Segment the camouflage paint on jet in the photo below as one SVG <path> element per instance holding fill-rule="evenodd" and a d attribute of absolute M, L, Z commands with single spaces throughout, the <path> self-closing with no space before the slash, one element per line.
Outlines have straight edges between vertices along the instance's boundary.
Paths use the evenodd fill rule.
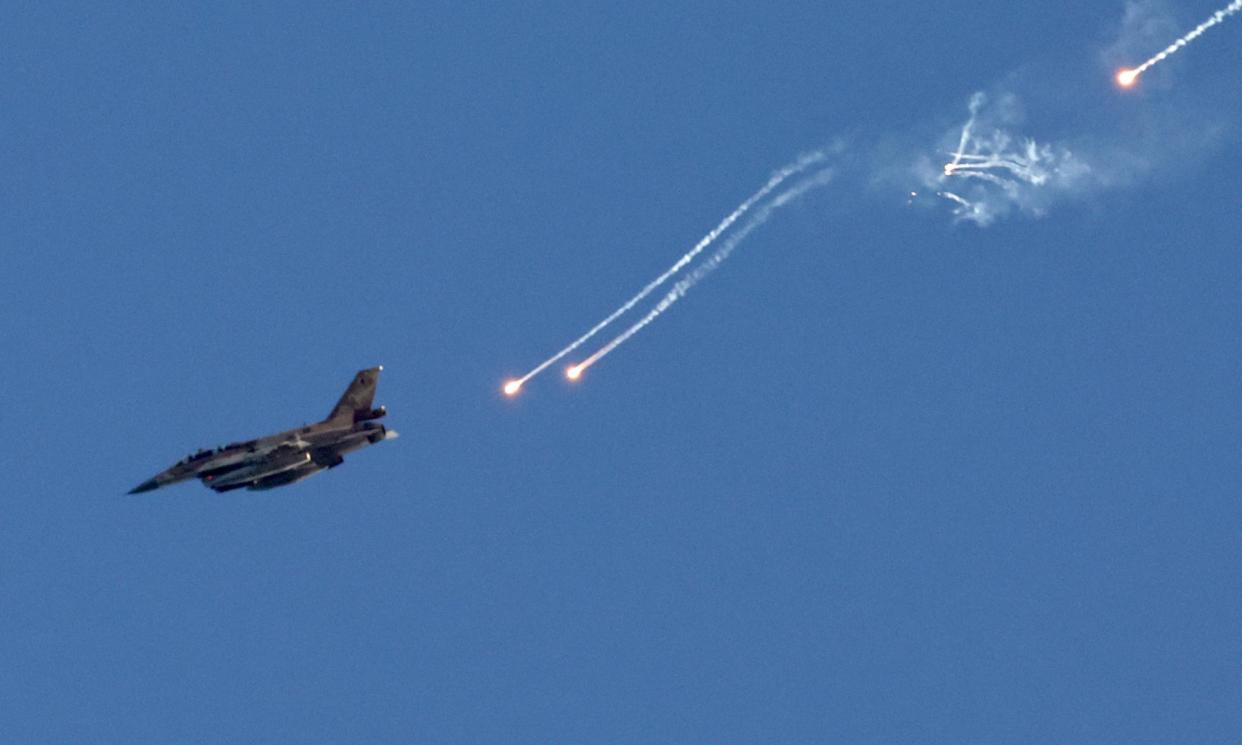
<path fill-rule="evenodd" d="M 341 464 L 346 454 L 387 439 L 394 439 L 398 434 L 373 421 L 386 415 L 385 407 L 371 408 L 382 366 L 359 371 L 326 420 L 318 423 L 247 441 L 232 443 L 216 449 L 200 450 L 131 490 L 130 494 L 141 493 L 196 477 L 214 491 L 223 492 L 242 488 L 261 490 L 289 484 Z"/>

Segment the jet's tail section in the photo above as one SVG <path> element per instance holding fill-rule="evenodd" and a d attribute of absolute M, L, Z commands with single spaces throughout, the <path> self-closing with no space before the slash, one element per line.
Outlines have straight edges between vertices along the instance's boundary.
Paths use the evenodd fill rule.
<path fill-rule="evenodd" d="M 372 405 L 380 372 L 383 370 L 382 365 L 372 368 L 359 371 L 334 408 L 326 421 L 332 423 L 351 424 L 360 420 L 373 418 L 377 412 L 372 410 Z"/>

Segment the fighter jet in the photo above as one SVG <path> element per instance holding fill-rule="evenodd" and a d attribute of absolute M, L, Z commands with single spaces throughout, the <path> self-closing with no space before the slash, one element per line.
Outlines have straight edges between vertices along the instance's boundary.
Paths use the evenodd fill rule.
<path fill-rule="evenodd" d="M 131 490 L 129 494 L 143 493 L 195 477 L 217 493 L 237 489 L 264 490 L 292 483 L 341 464 L 346 454 L 385 440 L 397 437 L 397 433 L 374 421 L 387 415 L 385 407 L 371 408 L 382 366 L 359 371 L 327 418 L 318 423 L 260 438 L 197 451 Z"/>

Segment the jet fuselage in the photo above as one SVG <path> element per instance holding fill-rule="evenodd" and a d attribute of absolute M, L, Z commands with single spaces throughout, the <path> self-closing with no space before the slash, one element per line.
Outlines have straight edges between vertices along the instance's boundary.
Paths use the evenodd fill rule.
<path fill-rule="evenodd" d="M 398 434 L 373 420 L 386 416 L 385 407 L 371 408 L 381 367 L 359 371 L 327 419 L 317 423 L 254 439 L 196 452 L 130 491 L 131 494 L 149 491 L 196 477 L 207 486 L 219 492 L 242 488 L 261 490 L 292 483 L 342 463 L 346 454 L 386 439 L 394 439 Z"/>

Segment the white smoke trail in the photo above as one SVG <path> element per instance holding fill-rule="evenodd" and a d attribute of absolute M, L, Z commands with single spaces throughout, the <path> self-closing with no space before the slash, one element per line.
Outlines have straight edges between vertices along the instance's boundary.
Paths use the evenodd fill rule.
<path fill-rule="evenodd" d="M 748 235 L 767 221 L 775 210 L 800 197 L 811 190 L 825 185 L 831 181 L 833 174 L 832 169 L 824 169 L 778 195 L 756 212 L 753 217 L 739 228 L 707 259 L 674 284 L 673 288 L 640 320 L 582 362 L 570 368 L 570 378 L 577 378 L 580 374 L 628 340 L 657 318 L 698 283 L 722 264 Z"/>
<path fill-rule="evenodd" d="M 957 147 L 938 175 L 924 180 L 941 197 L 953 203 L 953 212 L 959 219 L 973 221 L 984 227 L 1014 207 L 1036 215 L 1041 214 L 1054 194 L 1079 190 L 1095 177 L 1089 165 L 1064 147 L 1037 143 L 1034 139 L 1014 137 L 1003 125 L 1015 120 L 1017 104 L 1011 97 L 1003 97 L 992 107 L 984 93 L 975 93 L 969 100 L 969 117 L 960 130 Z M 949 179 L 959 179 L 973 186 L 953 191 L 943 188 Z"/>
<path fill-rule="evenodd" d="M 788 178 L 825 159 L 827 155 L 822 151 L 815 151 L 804 155 L 775 172 L 761 188 L 743 202 L 666 271 L 650 282 L 636 294 L 581 336 L 522 376 L 506 383 L 503 390 L 510 395 L 516 394 L 522 385 L 579 347 L 632 308 L 691 262 L 735 222 Z"/>
<path fill-rule="evenodd" d="M 944 167 L 947 176 L 958 165 L 965 156 L 965 151 L 970 141 L 974 125 L 980 109 L 986 102 L 986 95 L 981 92 L 976 92 L 971 98 L 968 105 L 970 116 L 960 134 L 959 142 L 952 161 Z"/>
<path fill-rule="evenodd" d="M 1148 69 L 1164 60 L 1187 45 L 1212 27 L 1222 22 L 1228 17 L 1242 10 L 1242 0 L 1234 0 L 1228 6 L 1215 12 L 1205 21 L 1162 51 L 1152 57 L 1137 67 L 1120 73 L 1118 79 L 1124 85 L 1130 85 Z"/>

